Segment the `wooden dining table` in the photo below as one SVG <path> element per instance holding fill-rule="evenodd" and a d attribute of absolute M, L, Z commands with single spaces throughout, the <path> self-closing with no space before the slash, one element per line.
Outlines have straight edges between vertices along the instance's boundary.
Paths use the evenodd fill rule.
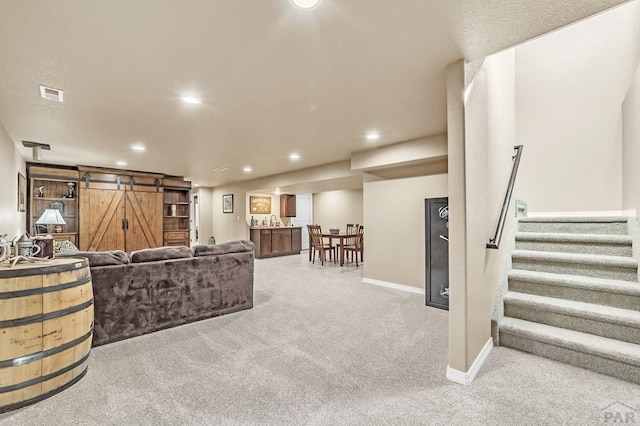
<path fill-rule="evenodd" d="M 356 233 L 342 233 L 334 234 L 327 232 L 323 232 L 322 235 L 323 238 L 329 238 L 329 244 L 331 245 L 333 239 L 338 239 L 340 245 L 339 258 L 340 266 L 344 266 L 344 240 L 350 238 L 354 238 L 359 235 Z"/>

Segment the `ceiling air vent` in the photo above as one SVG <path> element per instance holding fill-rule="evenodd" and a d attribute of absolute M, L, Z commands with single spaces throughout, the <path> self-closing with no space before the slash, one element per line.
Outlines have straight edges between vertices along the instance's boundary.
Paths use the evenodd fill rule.
<path fill-rule="evenodd" d="M 59 102 L 63 102 L 63 91 L 61 90 L 48 87 L 40 85 L 40 93 L 42 98 L 51 100 Z"/>

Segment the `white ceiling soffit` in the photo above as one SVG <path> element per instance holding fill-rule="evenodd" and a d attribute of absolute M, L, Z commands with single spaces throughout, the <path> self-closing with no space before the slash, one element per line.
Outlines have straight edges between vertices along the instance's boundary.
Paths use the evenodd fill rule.
<path fill-rule="evenodd" d="M 51 144 L 52 150 L 43 154 L 43 162 L 115 167 L 116 161 L 126 161 L 130 169 L 147 170 L 185 176 L 202 185 L 212 186 L 281 173 L 349 159 L 353 152 L 446 132 L 445 66 L 461 58 L 478 58 L 551 31 L 624 2 L 617 0 L 394 0 L 324 0 L 315 10 L 294 9 L 287 0 L 256 1 L 200 0 L 138 0 L 111 2 L 16 0 L 2 0 L 0 19 L 0 122 L 15 143 L 24 140 Z M 40 98 L 39 85 L 65 90 L 63 104 Z M 202 105 L 184 105 L 179 100 L 182 95 L 199 96 Z M 381 139 L 372 146 L 363 136 L 372 129 L 381 132 Z M 148 149 L 142 154 L 130 150 L 133 143 L 143 143 Z M 293 150 L 302 156 L 297 162 L 288 160 Z M 18 147 L 26 160 L 32 155 L 27 148 Z M 229 167 L 226 171 L 214 171 L 219 166 Z M 251 165 L 252 173 L 241 171 Z"/>

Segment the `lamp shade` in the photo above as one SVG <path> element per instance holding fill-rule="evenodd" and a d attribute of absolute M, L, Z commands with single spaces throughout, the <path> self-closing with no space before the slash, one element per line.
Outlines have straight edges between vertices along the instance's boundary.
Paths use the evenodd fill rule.
<path fill-rule="evenodd" d="M 37 221 L 36 224 L 41 225 L 66 225 L 66 223 L 61 215 L 59 210 L 55 209 L 46 209 Z"/>

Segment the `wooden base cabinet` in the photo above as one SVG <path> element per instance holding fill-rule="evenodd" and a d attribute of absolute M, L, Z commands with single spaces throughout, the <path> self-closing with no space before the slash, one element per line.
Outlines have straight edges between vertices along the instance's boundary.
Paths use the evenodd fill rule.
<path fill-rule="evenodd" d="M 252 228 L 250 231 L 250 238 L 256 246 L 255 250 L 256 258 L 271 257 L 295 254 L 299 254 L 301 250 L 301 227 L 274 227 L 272 228 Z"/>

